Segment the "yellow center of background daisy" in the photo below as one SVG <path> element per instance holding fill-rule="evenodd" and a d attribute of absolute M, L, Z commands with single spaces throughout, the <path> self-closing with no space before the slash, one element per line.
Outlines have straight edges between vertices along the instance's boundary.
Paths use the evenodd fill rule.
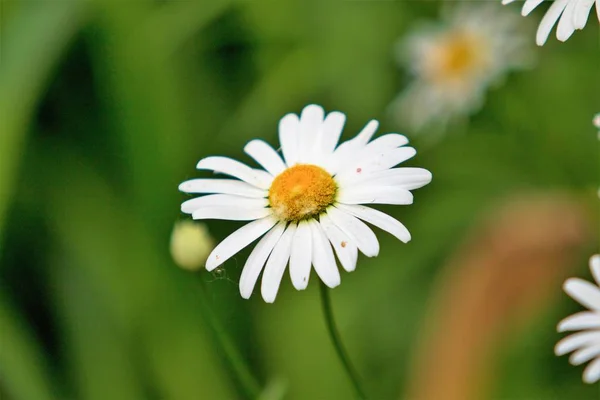
<path fill-rule="evenodd" d="M 275 178 L 269 190 L 269 203 L 276 217 L 286 221 L 295 221 L 318 215 L 334 202 L 337 189 L 335 182 L 330 174 L 318 166 L 306 164 L 299 164 L 287 169 Z"/>
<path fill-rule="evenodd" d="M 430 72 L 434 79 L 441 81 L 446 81 L 469 78 L 471 74 L 487 66 L 488 62 L 488 52 L 485 46 L 486 44 L 484 40 L 474 34 L 466 32 L 455 32 L 443 40 L 436 48 L 429 64 Z"/>

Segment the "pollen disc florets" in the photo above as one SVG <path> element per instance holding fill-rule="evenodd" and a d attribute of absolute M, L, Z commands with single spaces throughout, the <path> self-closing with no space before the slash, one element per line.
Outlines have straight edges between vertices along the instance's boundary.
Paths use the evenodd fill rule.
<path fill-rule="evenodd" d="M 289 221 L 296 221 L 320 214 L 330 205 L 334 202 L 337 189 L 335 182 L 330 174 L 322 168 L 315 165 L 305 164 L 299 164 L 285 170 L 274 179 L 269 191 L 269 202 L 274 213 L 280 220 Z"/>

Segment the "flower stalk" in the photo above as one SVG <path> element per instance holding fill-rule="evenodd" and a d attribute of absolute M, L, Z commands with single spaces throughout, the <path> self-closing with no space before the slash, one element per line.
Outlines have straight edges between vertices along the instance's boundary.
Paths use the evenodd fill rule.
<path fill-rule="evenodd" d="M 341 339 L 334 319 L 329 292 L 329 288 L 322 282 L 320 284 L 321 304 L 329 335 L 339 358 L 349 379 L 351 382 L 356 393 L 357 398 L 363 400 L 367 399 L 358 375 L 349 358 Z"/>

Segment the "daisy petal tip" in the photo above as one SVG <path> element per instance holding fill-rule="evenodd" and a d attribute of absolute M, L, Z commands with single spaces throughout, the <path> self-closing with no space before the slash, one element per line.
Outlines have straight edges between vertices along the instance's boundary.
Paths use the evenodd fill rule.
<path fill-rule="evenodd" d="M 589 263 L 591 269 L 594 270 L 599 270 L 600 272 L 600 254 L 596 254 L 591 257 Z"/>

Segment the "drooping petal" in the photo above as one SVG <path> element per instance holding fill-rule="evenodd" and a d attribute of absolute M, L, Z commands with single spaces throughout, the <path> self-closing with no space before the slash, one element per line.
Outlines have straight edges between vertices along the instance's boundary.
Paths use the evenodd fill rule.
<path fill-rule="evenodd" d="M 597 382 L 600 378 L 600 358 L 598 358 L 593 361 L 585 368 L 583 376 L 583 382 L 590 384 Z"/>
<path fill-rule="evenodd" d="M 559 323 L 557 328 L 559 332 L 580 330 L 591 329 L 600 329 L 600 313 L 596 312 L 585 311 L 585 312 L 576 313 L 564 319 Z"/>
<path fill-rule="evenodd" d="M 542 46 L 546 41 L 552 29 L 560 17 L 565 8 L 570 0 L 555 0 L 552 4 L 542 19 L 538 28 L 536 36 L 536 42 L 538 46 Z"/>
<path fill-rule="evenodd" d="M 194 211 L 192 214 L 193 220 L 211 219 L 228 220 L 247 221 L 260 219 L 272 214 L 272 210 L 270 208 L 262 207 L 245 208 L 237 206 L 213 206 L 211 207 L 203 207 Z"/>
<path fill-rule="evenodd" d="M 184 182 L 179 185 L 179 190 L 186 193 L 216 193 L 234 195 L 255 198 L 264 198 L 267 194 L 266 190 L 260 189 L 245 182 L 227 179 L 193 179 Z"/>
<path fill-rule="evenodd" d="M 523 5 L 521 12 L 522 16 L 526 16 L 530 14 L 537 6 L 541 4 L 544 0 L 527 0 Z"/>
<path fill-rule="evenodd" d="M 327 209 L 327 214 L 335 225 L 350 238 L 351 241 L 357 246 L 360 251 L 368 257 L 374 257 L 378 255 L 379 251 L 379 243 L 373 231 L 364 223 L 355 217 L 332 206 Z"/>
<path fill-rule="evenodd" d="M 356 246 L 344 232 L 343 232 L 332 222 L 327 214 L 322 214 L 320 217 L 320 223 L 322 228 L 333 247 L 342 266 L 346 271 L 350 272 L 355 270 L 358 256 L 358 250 Z"/>
<path fill-rule="evenodd" d="M 265 302 L 272 303 L 275 301 L 284 271 L 290 257 L 292 242 L 296 229 L 296 224 L 290 224 L 275 246 L 266 264 L 261 283 L 261 293 Z"/>
<path fill-rule="evenodd" d="M 588 282 L 578 278 L 570 278 L 564 283 L 563 288 L 566 293 L 581 304 L 593 310 L 600 311 L 600 288 Z"/>
<path fill-rule="evenodd" d="M 244 208 L 257 208 L 266 207 L 269 201 L 265 198 L 254 198 L 223 194 L 215 194 L 213 195 L 209 195 L 198 197 L 185 201 L 181 206 L 181 211 L 185 213 L 190 214 L 202 207 L 227 206 L 234 206 Z"/>
<path fill-rule="evenodd" d="M 594 0 L 578 0 L 576 10 L 574 11 L 573 18 L 573 22 L 574 28 L 580 30 L 584 28 L 587 22 L 591 9 L 594 4 Z"/>
<path fill-rule="evenodd" d="M 217 267 L 271 229 L 278 221 L 274 218 L 270 216 L 248 223 L 231 234 L 215 247 L 209 256 L 206 265 L 207 271 L 212 271 Z"/>
<path fill-rule="evenodd" d="M 212 170 L 219 173 L 223 173 L 237 178 L 261 189 L 268 189 L 273 179 L 273 176 L 264 171 L 251 168 L 240 162 L 226 157 L 212 156 L 211 157 L 207 157 L 199 161 L 196 167 L 197 169 Z"/>
<path fill-rule="evenodd" d="M 590 269 L 595 280 L 598 285 L 600 286 L 600 254 L 599 256 L 598 254 L 591 257 L 589 263 Z"/>
<path fill-rule="evenodd" d="M 244 147 L 244 151 L 249 155 L 267 171 L 275 177 L 286 169 L 286 165 L 274 149 L 267 143 L 261 140 L 252 140 Z"/>
<path fill-rule="evenodd" d="M 585 347 L 572 353 L 569 358 L 569 362 L 573 365 L 580 365 L 584 363 L 589 361 L 594 358 L 600 356 L 600 344 L 594 345 L 587 347 Z"/>
<path fill-rule="evenodd" d="M 361 205 L 347 205 L 341 204 L 336 206 L 341 210 L 353 215 L 391 234 L 403 242 L 406 243 L 411 240 L 411 235 L 407 228 L 399 221 L 389 215 L 377 210 Z"/>
<path fill-rule="evenodd" d="M 280 222 L 261 239 L 251 253 L 244 266 L 240 279 L 239 287 L 241 296 L 246 299 L 247 299 L 251 296 L 259 275 L 263 268 L 267 259 L 283 233 L 285 229 L 285 222 Z"/>
<path fill-rule="evenodd" d="M 288 168 L 297 163 L 299 152 L 299 132 L 300 122 L 298 116 L 292 113 L 291 113 L 284 116 L 279 123 L 279 139 L 283 155 Z"/>
<path fill-rule="evenodd" d="M 312 258 L 312 237 L 310 227 L 306 221 L 300 221 L 297 226 L 297 228 L 293 238 L 290 259 L 290 265 L 289 267 L 291 280 L 294 287 L 298 290 L 302 290 L 306 289 L 309 280 Z"/>
<path fill-rule="evenodd" d="M 600 340 L 600 333 L 592 331 L 585 331 L 570 335 L 564 338 L 557 343 L 555 347 L 555 355 L 560 356 L 569 353 L 577 349 L 585 346 L 594 345 L 598 344 Z"/>
<path fill-rule="evenodd" d="M 564 10 L 558 23 L 557 30 L 557 39 L 564 42 L 574 33 L 575 29 L 574 23 L 575 21 L 575 13 L 577 5 L 579 0 L 571 0 L 567 5 Z"/>
<path fill-rule="evenodd" d="M 316 272 L 321 279 L 328 287 L 333 288 L 339 285 L 341 281 L 340 275 L 335 260 L 331 246 L 318 222 L 314 220 L 309 220 L 309 225 L 311 230 L 312 242 L 312 263 Z"/>

